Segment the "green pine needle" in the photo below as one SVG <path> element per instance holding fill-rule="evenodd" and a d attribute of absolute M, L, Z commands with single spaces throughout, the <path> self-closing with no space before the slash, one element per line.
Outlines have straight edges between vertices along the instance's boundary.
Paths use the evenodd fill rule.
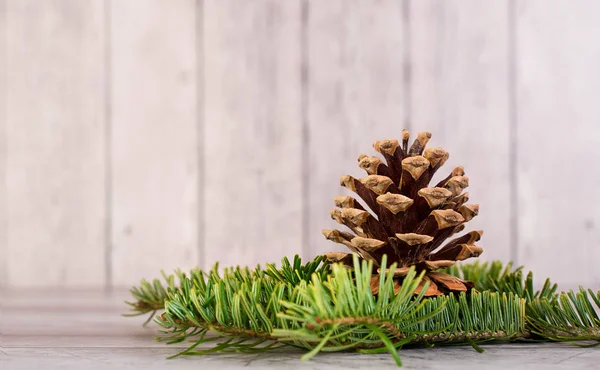
<path fill-rule="evenodd" d="M 285 346 L 308 350 L 302 359 L 309 359 L 321 352 L 355 350 L 364 353 L 389 352 L 400 367 L 399 349 L 407 345 L 464 344 L 482 352 L 477 343 L 502 340 L 520 340 L 531 337 L 545 340 L 600 344 L 600 320 L 596 313 L 600 306 L 600 295 L 586 290 L 556 294 L 557 287 L 548 280 L 540 291 L 534 291 L 532 274 L 523 275 L 522 268 L 513 269 L 511 264 L 504 266 L 500 262 L 463 264 L 449 268 L 446 272 L 475 282 L 477 291 L 430 298 L 415 293 L 423 276 L 411 269 L 404 279 L 400 291 L 394 293 L 393 264 L 387 269 L 384 257 L 381 270 L 390 272 L 379 275 L 379 293 L 373 296 L 370 285 L 373 265 L 355 258 L 352 271 L 340 265 L 328 265 L 320 256 L 304 265 L 297 255 L 291 262 L 285 257 L 279 267 L 268 263 L 264 269 L 259 266 L 253 270 L 238 267 L 219 270 L 217 266 L 206 272 L 196 268 L 187 274 L 177 270 L 174 275 L 163 275 L 163 280 L 144 281 L 130 290 L 135 302 L 128 302 L 132 315 L 150 314 L 151 319 L 156 311 L 164 311 L 153 319 L 161 328 L 157 340 L 170 344 L 191 341 L 191 346 L 173 357 L 200 355 L 218 352 L 258 353 Z"/>

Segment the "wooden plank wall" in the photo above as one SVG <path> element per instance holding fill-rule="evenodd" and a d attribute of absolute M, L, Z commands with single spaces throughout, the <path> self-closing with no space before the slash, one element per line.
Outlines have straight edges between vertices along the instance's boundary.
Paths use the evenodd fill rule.
<path fill-rule="evenodd" d="M 472 201 L 481 204 L 481 214 L 471 225 L 485 230 L 483 259 L 513 260 L 564 284 L 600 283 L 597 268 L 600 222 L 592 195 L 600 180 L 595 164 L 600 158 L 600 109 L 594 101 L 600 88 L 595 66 L 600 62 L 600 46 L 592 39 L 600 30 L 600 7 L 593 1 L 502 0 L 496 2 L 416 0 L 278 0 L 74 1 L 0 0 L 0 193 L 0 287 L 91 286 L 121 287 L 178 267 L 259 263 L 299 253 L 308 258 L 336 247 L 321 237 L 320 229 L 334 226 L 328 215 L 333 196 L 344 193 L 337 182 L 341 174 L 362 175 L 355 162 L 359 153 L 373 154 L 372 141 L 399 136 L 401 129 L 433 131 L 432 145 L 445 147 L 452 155 L 445 169 L 464 164 L 472 186 L 469 190 Z"/>
<path fill-rule="evenodd" d="M 107 166 L 105 148 L 106 119 L 105 100 L 105 17 L 103 1 L 53 0 L 41 2 L 33 0 L 7 2 L 6 23 L 7 87 L 5 131 L 7 147 L 5 193 L 8 205 L 1 210 L 5 213 L 7 231 L 6 254 L 9 285 L 23 286 L 46 285 L 97 285 L 106 283 L 105 264 L 105 250 L 107 243 L 104 227 L 106 216 L 106 196 L 105 189 Z"/>
<path fill-rule="evenodd" d="M 204 266 L 208 267 L 218 260 L 224 266 L 245 263 L 254 265 L 267 259 L 276 260 L 285 255 L 291 256 L 302 251 L 302 127 L 300 99 L 301 95 L 301 2 L 297 0 L 287 1 L 274 0 L 242 2 L 235 0 L 213 0 L 204 2 L 204 103 L 204 156 L 205 170 L 203 218 L 204 222 Z"/>
<path fill-rule="evenodd" d="M 198 89 L 196 35 L 197 16 L 194 0 L 181 0 L 169 2 L 158 0 L 144 0 L 126 1 L 114 0 L 109 3 L 108 32 L 111 40 L 108 61 L 110 112 L 110 133 L 109 142 L 111 174 L 110 185 L 110 235 L 109 276 L 116 285 L 125 285 L 143 276 L 151 276 L 161 269 L 170 271 L 178 267 L 189 269 L 199 262 L 198 240 L 199 194 L 198 190 L 199 146 L 197 99 Z"/>
<path fill-rule="evenodd" d="M 515 53 L 517 121 L 516 136 L 518 193 L 519 241 L 518 260 L 547 275 L 552 274 L 562 280 L 575 282 L 581 279 L 600 284 L 600 273 L 595 263 L 600 260 L 600 216 L 596 211 L 598 202 L 592 195 L 600 185 L 600 106 L 597 102 L 600 91 L 600 76 L 595 71 L 600 60 L 600 44 L 594 40 L 600 29 L 600 3 L 592 1 L 576 1 L 568 2 L 535 0 L 537 1 L 518 1 L 516 7 L 515 34 L 517 38 Z M 588 38 L 595 38 L 588 46 Z"/>
<path fill-rule="evenodd" d="M 306 174 L 307 191 L 306 195 L 305 256 L 309 257 L 327 250 L 342 250 L 339 245 L 324 240 L 320 230 L 324 228 L 333 228 L 338 226 L 329 216 L 329 210 L 334 208 L 333 196 L 348 194 L 339 184 L 339 177 L 348 173 L 358 178 L 364 177 L 364 171 L 357 166 L 357 158 L 360 153 L 374 155 L 372 144 L 375 140 L 395 137 L 399 134 L 405 120 L 405 45 L 402 2 L 390 0 L 379 1 L 375 7 L 370 2 L 335 0 L 308 2 L 305 9 L 307 41 L 306 50 L 307 76 L 306 92 L 307 162 Z"/>
<path fill-rule="evenodd" d="M 415 131 L 427 130 L 434 133 L 432 141 L 450 151 L 450 158 L 445 166 L 450 170 L 458 165 L 463 165 L 472 185 L 467 189 L 472 202 L 481 204 L 480 215 L 471 222 L 474 229 L 484 229 L 485 258 L 507 260 L 515 257 L 511 244 L 511 225 L 510 134 L 509 43 L 509 21 L 508 2 L 457 1 L 411 0 L 409 21 L 411 70 L 411 128 Z"/>

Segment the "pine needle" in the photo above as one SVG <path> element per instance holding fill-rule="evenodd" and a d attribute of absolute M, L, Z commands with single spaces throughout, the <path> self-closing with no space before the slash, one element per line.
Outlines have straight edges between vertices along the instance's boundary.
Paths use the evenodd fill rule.
<path fill-rule="evenodd" d="M 379 275 L 379 292 L 375 296 L 370 289 L 373 265 L 355 258 L 353 271 L 339 265 L 327 265 L 320 256 L 304 265 L 297 255 L 291 263 L 286 257 L 279 267 L 268 263 L 264 269 L 259 266 L 252 270 L 238 267 L 219 270 L 217 265 L 209 271 L 194 269 L 188 275 L 178 270 L 172 275 L 163 274 L 163 280 L 144 281 L 130 290 L 135 302 L 128 302 L 132 315 L 150 314 L 161 328 L 157 340 L 170 344 L 192 340 L 191 346 L 173 357 L 225 352 L 259 353 L 286 346 L 308 350 L 302 359 L 309 359 L 321 352 L 356 350 L 365 353 L 390 352 L 397 364 L 401 365 L 398 350 L 407 345 L 459 344 L 470 345 L 478 351 L 483 350 L 476 344 L 493 340 L 520 340 L 532 337 L 544 340 L 575 342 L 579 345 L 600 344 L 600 321 L 596 312 L 600 307 L 600 294 L 583 290 L 556 294 L 557 287 L 548 280 L 540 291 L 533 290 L 532 274 L 523 275 L 522 268 L 513 269 L 498 262 L 466 264 L 450 268 L 447 272 L 476 283 L 476 291 L 429 298 L 415 292 L 423 277 L 412 268 L 407 274 L 399 291 L 394 291 L 393 273 L 395 265 L 389 266 L 390 273 Z M 198 345 L 213 343 L 211 348 L 198 350 Z M 217 334 L 216 338 L 207 336 L 208 331 Z"/>

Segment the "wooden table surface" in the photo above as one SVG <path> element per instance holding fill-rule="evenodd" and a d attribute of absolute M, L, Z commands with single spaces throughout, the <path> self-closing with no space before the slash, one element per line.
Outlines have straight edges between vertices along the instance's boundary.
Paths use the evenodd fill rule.
<path fill-rule="evenodd" d="M 128 298 L 126 292 L 111 293 L 80 291 L 63 292 L 5 292 L 0 295 L 2 306 L 0 317 L 0 370 L 40 369 L 145 369 L 183 369 L 218 368 L 222 370 L 248 368 L 285 369 L 325 369 L 396 368 L 390 354 L 366 355 L 354 353 L 320 354 L 311 360 L 304 362 L 299 359 L 303 352 L 292 350 L 261 354 L 221 354 L 165 360 L 167 356 L 175 354 L 182 345 L 176 347 L 154 342 L 156 326 L 142 327 L 143 318 L 127 318 L 120 315 L 127 310 L 122 301 Z M 532 368 L 557 369 L 600 369 L 600 348 L 579 348 L 569 344 L 524 344 L 482 345 L 486 352 L 480 354 L 468 346 L 407 349 L 400 351 L 405 369 L 485 369 Z"/>

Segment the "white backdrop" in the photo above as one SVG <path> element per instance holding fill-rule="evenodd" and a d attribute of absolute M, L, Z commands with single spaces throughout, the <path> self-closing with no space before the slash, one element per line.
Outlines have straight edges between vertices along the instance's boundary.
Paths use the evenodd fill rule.
<path fill-rule="evenodd" d="M 501 1 L 459 0 L 247 0 L 0 0 L 0 177 L 0 282 L 4 287 L 67 286 L 124 286 L 178 267 L 243 264 L 272 261 L 298 253 L 307 258 L 337 247 L 323 239 L 319 229 L 334 226 L 328 215 L 334 195 L 344 194 L 337 179 L 344 174 L 362 175 L 355 162 L 359 153 L 373 154 L 372 141 L 399 137 L 402 128 L 433 133 L 430 145 L 444 147 L 452 155 L 444 170 L 463 164 L 470 179 L 470 200 L 481 204 L 481 211 L 470 227 L 485 229 L 483 259 L 512 259 L 537 273 L 567 284 L 599 284 L 600 220 L 595 193 L 600 185 L 600 73 L 600 3 L 596 1 L 505 0 Z"/>

